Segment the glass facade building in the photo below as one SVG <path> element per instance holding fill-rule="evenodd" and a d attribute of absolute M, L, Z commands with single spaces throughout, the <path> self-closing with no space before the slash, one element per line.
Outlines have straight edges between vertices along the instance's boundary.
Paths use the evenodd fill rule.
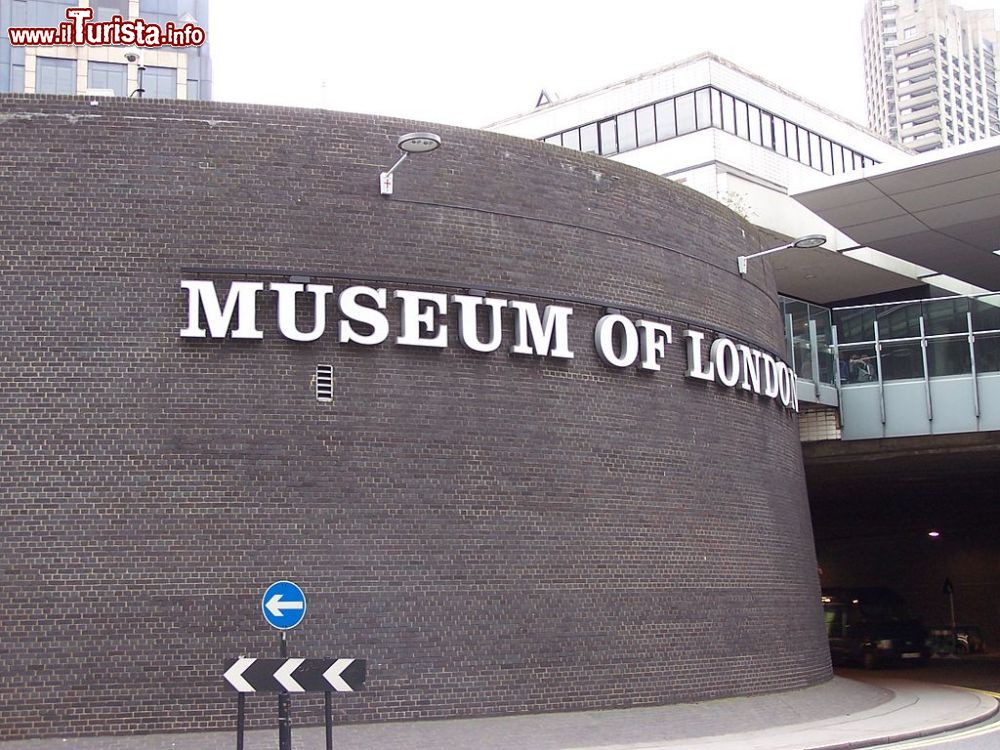
<path fill-rule="evenodd" d="M 55 27 L 66 21 L 66 9 L 81 4 L 73 0 L 0 0 L 0 93 L 36 93 L 74 95 L 111 92 L 115 96 L 128 96 L 138 90 L 138 72 L 135 64 L 125 65 L 124 47 L 91 47 L 83 58 L 75 47 L 13 47 L 6 32 L 9 27 Z M 144 96 L 210 100 L 212 95 L 212 73 L 209 47 L 207 43 L 200 47 L 148 49 L 143 84 Z M 191 22 L 208 31 L 208 0 L 86 0 L 83 4 L 94 9 L 94 21 L 106 22 L 117 16 L 124 18 L 142 18 L 149 23 L 182 25 Z"/>
<path fill-rule="evenodd" d="M 841 174 L 878 163 L 875 159 L 714 86 L 705 87 L 673 96 L 540 138 L 544 142 L 602 156 L 611 156 L 708 128 L 719 129 L 829 175 Z"/>

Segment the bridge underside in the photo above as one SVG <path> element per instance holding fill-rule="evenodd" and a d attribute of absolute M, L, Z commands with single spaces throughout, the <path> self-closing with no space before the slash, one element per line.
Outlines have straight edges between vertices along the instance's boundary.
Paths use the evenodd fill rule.
<path fill-rule="evenodd" d="M 827 441 L 803 445 L 809 496 L 823 586 L 885 586 L 898 590 L 928 625 L 950 624 L 949 598 L 943 591 L 945 578 L 953 583 L 957 622 L 982 626 L 989 644 L 1000 645 L 1000 432 L 855 441 Z"/>

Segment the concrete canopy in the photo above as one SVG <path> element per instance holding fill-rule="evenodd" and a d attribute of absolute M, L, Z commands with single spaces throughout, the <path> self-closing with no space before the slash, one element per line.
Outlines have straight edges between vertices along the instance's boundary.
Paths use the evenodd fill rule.
<path fill-rule="evenodd" d="M 1000 249 L 1000 138 L 995 137 L 953 149 L 916 156 L 905 164 L 882 164 L 833 181 L 825 180 L 823 186 L 792 194 L 797 201 L 862 245 L 989 290 L 1000 289 L 1000 257 L 994 252 Z"/>

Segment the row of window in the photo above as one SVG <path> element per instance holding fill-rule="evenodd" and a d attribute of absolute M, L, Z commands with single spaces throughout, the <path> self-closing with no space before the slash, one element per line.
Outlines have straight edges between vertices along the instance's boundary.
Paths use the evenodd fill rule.
<path fill-rule="evenodd" d="M 36 93 L 73 95 L 77 94 L 77 81 L 76 60 L 38 57 L 36 64 Z M 88 63 L 88 89 L 109 89 L 117 96 L 127 96 L 132 92 L 127 91 L 128 73 L 126 64 L 96 62 L 92 61 Z M 147 66 L 143 74 L 143 82 L 144 96 L 148 98 L 177 98 L 177 70 L 173 68 Z"/>
<path fill-rule="evenodd" d="M 714 87 L 709 86 L 634 109 L 597 121 L 544 137 L 544 142 L 589 153 L 610 156 L 707 128 L 718 128 L 830 175 L 839 174 L 878 163 L 873 159 Z"/>
<path fill-rule="evenodd" d="M 77 0 L 13 0 L 11 7 L 12 17 L 11 26 L 54 27 L 67 21 L 65 9 L 78 6 Z M 163 25 L 167 22 L 177 23 L 178 13 L 178 0 L 140 0 L 138 16 L 149 23 Z M 90 5 L 94 10 L 95 21 L 110 21 L 113 16 L 129 17 L 129 0 L 91 0 Z"/>

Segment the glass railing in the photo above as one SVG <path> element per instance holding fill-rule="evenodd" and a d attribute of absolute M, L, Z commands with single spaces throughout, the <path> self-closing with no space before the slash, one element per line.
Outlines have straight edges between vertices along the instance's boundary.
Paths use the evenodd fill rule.
<path fill-rule="evenodd" d="M 977 296 L 936 298 L 875 305 L 834 308 L 832 312 L 837 389 L 843 440 L 881 438 L 1000 430 L 1000 293 L 989 293 Z"/>
<path fill-rule="evenodd" d="M 1000 372 L 1000 294 L 993 293 L 970 297 L 936 298 L 905 302 L 837 308 L 833 310 L 840 385 L 846 387 L 877 381 L 881 382 Z"/>
<path fill-rule="evenodd" d="M 785 326 L 786 342 L 786 359 L 800 379 L 827 385 L 836 385 L 836 361 L 831 310 L 824 307 L 785 297 L 780 297 L 779 301 Z"/>

